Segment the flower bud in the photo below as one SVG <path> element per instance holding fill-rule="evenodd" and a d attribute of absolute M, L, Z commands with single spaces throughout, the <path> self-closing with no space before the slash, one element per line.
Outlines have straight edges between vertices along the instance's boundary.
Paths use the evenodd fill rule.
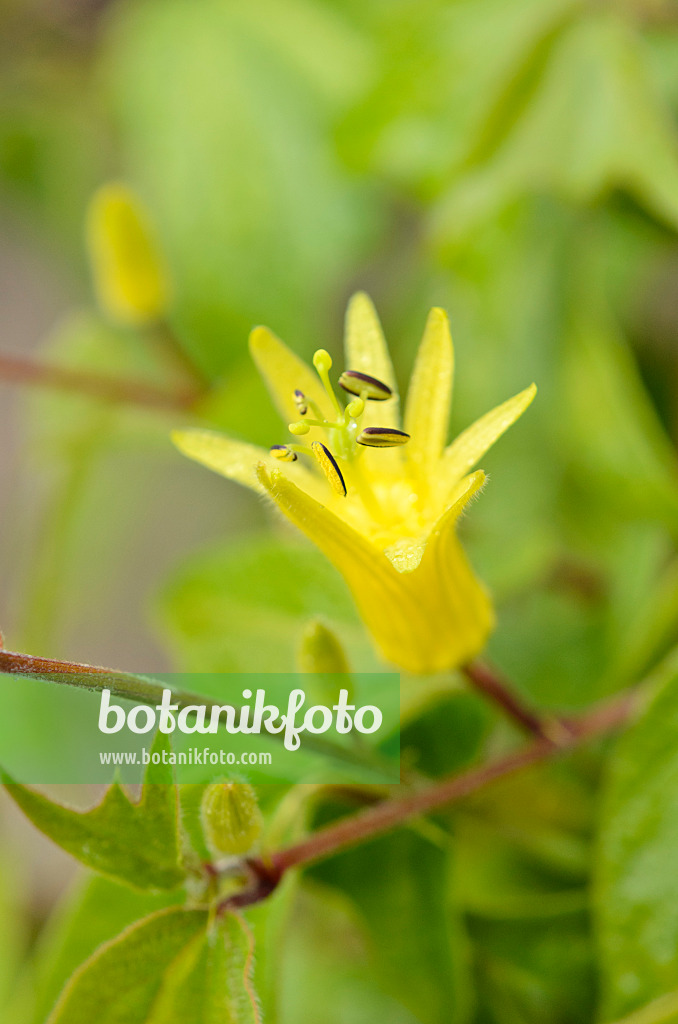
<path fill-rule="evenodd" d="M 124 185 L 112 183 L 101 187 L 95 194 L 90 204 L 87 219 L 87 242 L 95 286 L 101 306 L 113 320 L 129 325 L 137 326 L 157 321 L 166 313 L 169 299 L 169 285 L 163 259 L 155 241 L 144 207 L 132 191 Z"/>
<path fill-rule="evenodd" d="M 315 673 L 349 673 L 349 666 L 345 653 L 339 640 L 333 632 L 318 619 L 313 619 L 306 625 L 302 637 L 298 655 L 299 668 L 302 672 Z"/>
<path fill-rule="evenodd" d="M 201 813 L 204 834 L 207 846 L 214 856 L 244 854 L 251 850 L 260 836 L 263 823 L 255 792 L 252 786 L 246 783 L 222 782 L 213 782 L 206 787 L 202 798 Z"/>
<path fill-rule="evenodd" d="M 347 689 L 351 701 L 353 693 L 353 687 L 348 660 L 341 643 L 335 634 L 318 619 L 313 619 L 306 626 L 303 632 L 297 656 L 298 667 L 301 672 L 318 676 L 334 676 L 338 674 L 345 676 L 340 688 Z M 337 699 L 337 690 L 336 679 L 326 681 L 328 685 L 316 686 L 312 697 L 331 706 Z"/>

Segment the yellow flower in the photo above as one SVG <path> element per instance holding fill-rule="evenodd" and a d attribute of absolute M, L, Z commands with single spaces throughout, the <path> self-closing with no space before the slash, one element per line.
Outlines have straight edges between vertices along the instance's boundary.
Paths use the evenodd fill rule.
<path fill-rule="evenodd" d="M 90 204 L 87 219 L 87 240 L 93 277 L 100 304 L 112 319 L 126 325 L 142 326 L 160 319 L 167 311 L 169 300 L 169 282 L 163 259 L 152 232 L 146 212 L 138 197 L 124 184 L 112 183 L 103 186 L 96 192 Z"/>
<path fill-rule="evenodd" d="M 472 659 L 484 645 L 494 621 L 491 601 L 470 567 L 456 535 L 456 524 L 466 505 L 485 483 L 483 471 L 469 472 L 484 453 L 525 410 L 537 391 L 533 385 L 488 413 L 445 447 L 453 379 L 454 357 L 447 316 L 440 308 L 431 310 L 417 356 L 401 428 L 395 377 L 379 321 L 369 298 L 360 292 L 350 302 L 347 315 L 345 353 L 346 369 L 339 380 L 350 401 L 340 404 L 329 378 L 331 359 L 323 349 L 313 356 L 317 375 L 266 328 L 256 327 L 250 338 L 251 354 L 292 434 L 302 438 L 311 432 L 311 445 L 274 445 L 270 452 L 205 430 L 176 431 L 174 441 L 183 453 L 223 475 L 270 497 L 289 520 L 319 547 L 345 578 L 367 627 L 385 659 L 407 671 L 421 673 L 449 670 Z"/>

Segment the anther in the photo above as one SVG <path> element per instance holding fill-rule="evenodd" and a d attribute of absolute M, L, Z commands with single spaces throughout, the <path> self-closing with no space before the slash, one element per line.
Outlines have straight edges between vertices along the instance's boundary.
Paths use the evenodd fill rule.
<path fill-rule="evenodd" d="M 330 485 L 335 492 L 342 496 L 346 496 L 347 490 L 344 478 L 334 457 L 327 447 L 320 442 L 315 441 L 311 443 L 311 448 Z"/>
<path fill-rule="evenodd" d="M 289 431 L 294 435 L 300 436 L 308 433 L 311 429 L 309 424 L 302 421 L 290 423 L 288 426 Z"/>
<path fill-rule="evenodd" d="M 346 370 L 341 375 L 338 382 L 343 389 L 351 394 L 363 397 L 373 401 L 383 401 L 392 397 L 392 391 L 390 387 L 376 378 L 355 370 Z"/>
<path fill-rule="evenodd" d="M 395 428 L 383 427 L 365 427 L 357 438 L 357 443 L 362 445 L 381 448 L 398 446 L 406 444 L 410 440 L 410 435 L 405 432 Z"/>
<path fill-rule="evenodd" d="M 308 405 L 304 393 L 298 389 L 294 389 L 293 399 L 298 412 L 302 416 L 306 415 L 308 409 Z"/>
<path fill-rule="evenodd" d="M 278 460 L 290 462 L 296 461 L 298 457 L 296 453 L 288 445 L 273 445 L 269 450 L 271 455 Z"/>

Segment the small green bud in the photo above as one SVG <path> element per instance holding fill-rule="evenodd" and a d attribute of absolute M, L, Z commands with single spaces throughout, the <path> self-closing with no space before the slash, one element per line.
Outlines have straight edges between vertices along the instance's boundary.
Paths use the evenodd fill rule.
<path fill-rule="evenodd" d="M 302 672 L 315 673 L 346 673 L 350 671 L 347 659 L 340 641 L 333 632 L 318 619 L 314 619 L 307 624 L 303 633 L 299 650 L 298 659 L 299 667 Z"/>
<path fill-rule="evenodd" d="M 204 835 L 208 847 L 215 856 L 244 854 L 250 851 L 261 834 L 263 822 L 256 795 L 252 786 L 248 784 L 222 781 L 213 783 L 207 786 L 202 798 L 201 813 Z"/>
<path fill-rule="evenodd" d="M 321 677 L 331 675 L 341 674 L 346 677 L 340 687 L 348 691 L 350 701 L 353 691 L 349 663 L 340 641 L 334 633 L 319 620 L 314 619 L 307 624 L 302 635 L 297 658 L 298 667 L 301 672 Z M 327 685 L 314 687 L 313 698 L 332 705 L 338 697 L 336 680 L 327 680 Z"/>

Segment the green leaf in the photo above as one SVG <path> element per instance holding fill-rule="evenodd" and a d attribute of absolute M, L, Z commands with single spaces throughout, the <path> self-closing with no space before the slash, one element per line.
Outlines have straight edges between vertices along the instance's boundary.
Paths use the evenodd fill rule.
<path fill-rule="evenodd" d="M 376 970 L 374 951 L 362 919 L 349 898 L 339 891 L 305 881 L 298 894 L 281 949 L 275 1023 L 280 1024 L 355 1024 L 371 1024 L 376 1021 L 386 1021 L 390 1024 L 420 1024 L 419 1020 L 383 987 Z M 450 1018 L 448 1013 L 444 1021 L 449 1024 Z"/>
<path fill-rule="evenodd" d="M 0 859 L 0 1016 L 3 1016 L 10 998 L 14 995 L 21 961 L 24 955 L 28 937 L 28 921 L 23 912 L 23 904 L 25 903 L 24 880 L 20 871 L 3 849 Z"/>
<path fill-rule="evenodd" d="M 372 842 L 363 848 L 348 852 L 317 868 L 314 873 L 326 883 L 342 889 L 354 902 L 366 922 L 370 938 L 376 978 L 380 987 L 424 1024 L 433 1024 L 466 1019 L 470 1001 L 469 980 L 466 976 L 467 952 L 461 919 L 455 903 L 454 891 L 453 858 L 443 832 L 441 847 L 408 830 Z"/>
<path fill-rule="evenodd" d="M 132 802 L 119 784 L 115 783 L 108 788 L 102 802 L 90 811 L 81 813 L 51 801 L 46 797 L 15 782 L 5 773 L 2 780 L 9 794 L 36 827 L 70 854 L 87 866 L 111 878 L 119 880 L 140 889 L 171 889 L 180 885 L 186 876 L 181 864 L 176 788 L 174 784 L 171 766 L 150 764 L 146 770 L 141 797 L 138 803 Z M 168 737 L 158 732 L 151 752 L 170 751 Z"/>
<path fill-rule="evenodd" d="M 661 515 L 673 527 L 678 513 L 678 462 L 675 451 L 665 433 L 641 379 L 629 348 L 605 317 L 604 311 L 593 311 L 578 318 L 567 340 L 564 382 L 564 392 L 568 422 L 567 442 L 571 459 L 587 489 L 592 488 L 606 503 L 613 488 L 616 504 L 629 514 L 640 517 Z M 580 294 L 576 297 L 580 305 L 586 302 L 588 296 Z"/>
<path fill-rule="evenodd" d="M 206 933 L 200 935 L 179 954 L 167 972 L 153 1010 L 145 1020 L 152 1024 L 260 1024 L 258 1005 L 251 978 L 253 963 L 253 937 L 249 928 L 239 916 L 227 914 L 210 925 Z"/>
<path fill-rule="evenodd" d="M 177 418 L 166 411 L 104 401 L 91 395 L 57 389 L 34 389 L 28 397 L 28 470 L 19 481 L 16 520 L 9 529 L 29 531 L 18 571 L 27 580 L 24 598 L 20 607 L 22 644 L 27 649 L 51 649 L 54 654 L 75 620 L 83 633 L 92 636 L 113 613 L 106 604 L 115 590 L 113 583 L 122 567 L 118 552 L 128 544 L 135 524 L 143 520 L 143 504 L 152 490 L 152 471 L 158 456 L 171 457 L 167 434 Z M 66 317 L 46 339 L 41 354 L 47 363 L 72 372 L 172 389 L 164 364 L 157 351 L 134 332 L 113 329 L 92 314 L 79 312 Z M 94 586 L 92 568 L 97 565 L 96 581 L 106 576 L 109 587 Z M 134 490 L 135 502 L 120 501 L 120 495 Z M 40 480 L 38 501 L 33 497 L 36 480 Z M 25 526 L 27 502 L 32 508 Z"/>
<path fill-rule="evenodd" d="M 296 654 L 303 621 L 312 616 L 322 616 L 338 632 L 354 671 L 375 670 L 377 663 L 365 639 L 349 594 L 338 574 L 316 550 L 298 543 L 284 545 L 267 538 L 253 538 L 216 546 L 193 558 L 177 572 L 161 596 L 159 616 L 162 630 L 179 664 L 194 672 L 245 671 L 292 671 L 296 669 Z"/>
<path fill-rule="evenodd" d="M 170 894 L 142 892 L 112 881 L 102 876 L 88 874 L 79 878 L 76 885 L 48 922 L 38 942 L 34 957 L 35 969 L 31 983 L 33 1012 L 31 1018 L 32 1024 L 43 1024 L 65 984 L 76 969 L 104 943 L 113 939 L 124 929 L 145 916 L 183 899 L 181 891 Z"/>
<path fill-rule="evenodd" d="M 129 928 L 113 941 L 107 943 L 80 967 L 66 987 L 46 1024 L 91 1024 L 94 1019 L 100 1024 L 147 1024 L 154 1020 L 154 1008 L 166 984 L 173 984 L 172 971 L 176 961 L 181 963 L 186 952 L 202 942 L 207 920 L 206 911 L 172 908 L 155 913 Z"/>
<path fill-rule="evenodd" d="M 557 919 L 509 921 L 469 920 L 469 933 L 473 947 L 478 1007 L 478 1020 L 501 1024 L 578 1024 L 595 1020 L 596 967 L 588 917 L 580 908 Z"/>
<path fill-rule="evenodd" d="M 675 651 L 656 678 L 656 695 L 643 715 L 619 740 L 610 759 L 605 786 L 599 840 L 596 885 L 597 924 L 602 956 L 603 996 L 602 1020 L 611 1021 L 678 987 L 678 873 L 675 868 L 678 833 L 678 660 Z"/>
<path fill-rule="evenodd" d="M 678 224 L 678 143 L 672 129 L 671 118 L 655 89 L 643 45 L 625 18 L 611 11 L 596 11 L 566 23 L 544 62 L 543 54 L 535 50 L 529 102 L 510 117 L 507 110 L 483 131 L 478 163 L 474 165 L 473 142 L 467 159 L 472 169 L 450 189 L 437 214 L 436 230 L 441 241 L 465 237 L 483 220 L 490 220 L 506 205 L 521 195 L 546 190 L 577 204 L 588 205 L 616 189 L 623 189 L 658 219 L 675 229 Z M 524 100 L 519 89 L 513 105 Z M 512 129 L 505 135 L 507 122 Z"/>
<path fill-rule="evenodd" d="M 370 70 L 369 55 L 359 34 L 327 5 L 291 0 L 283 8 L 270 0 L 252 0 L 247 5 L 225 4 L 218 0 L 171 0 L 118 6 L 109 39 L 107 71 L 123 148 L 153 209 L 174 276 L 176 321 L 184 338 L 209 375 L 218 376 L 245 348 L 246 335 L 253 324 L 265 321 L 282 334 L 306 330 L 305 341 L 310 344 L 320 301 L 355 258 L 373 219 L 355 181 L 341 174 L 330 140 L 332 121 Z"/>

